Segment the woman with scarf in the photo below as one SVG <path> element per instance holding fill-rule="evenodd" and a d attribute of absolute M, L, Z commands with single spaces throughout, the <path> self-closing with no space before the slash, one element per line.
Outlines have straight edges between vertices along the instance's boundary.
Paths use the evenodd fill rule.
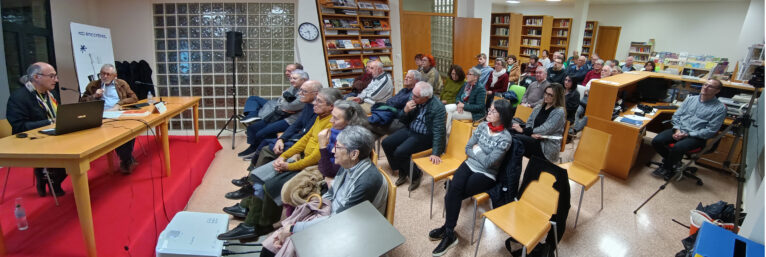
<path fill-rule="evenodd" d="M 441 256 L 450 248 L 457 245 L 458 240 L 454 229 L 456 225 L 460 211 L 462 201 L 467 198 L 479 193 L 485 192 L 496 184 L 496 178 L 504 156 L 512 144 L 512 138 L 509 132 L 512 120 L 511 107 L 510 103 L 505 99 L 495 101 L 490 108 L 485 122 L 481 123 L 474 131 L 465 148 L 467 158 L 455 172 L 445 197 L 445 205 L 446 217 L 444 225 L 429 232 L 429 238 L 433 241 L 442 240 L 433 252 L 433 256 Z"/>
<path fill-rule="evenodd" d="M 508 87 L 508 80 L 509 76 L 506 71 L 505 67 L 505 63 L 502 58 L 496 58 L 494 66 L 495 67 L 489 79 L 485 85 L 486 93 L 487 97 L 486 104 L 485 108 L 489 108 L 492 102 L 495 95 L 502 96 L 502 93 L 507 91 Z"/>
<path fill-rule="evenodd" d="M 466 75 L 464 84 L 460 89 L 455 99 L 455 104 L 449 104 L 444 106 L 447 113 L 446 125 L 447 133 L 449 133 L 451 126 L 451 122 L 453 119 L 460 120 L 465 120 L 470 119 L 474 121 L 481 119 L 485 114 L 486 110 L 485 105 L 486 95 L 486 91 L 483 85 L 477 85 L 477 81 L 481 75 L 481 71 L 473 66 Z"/>

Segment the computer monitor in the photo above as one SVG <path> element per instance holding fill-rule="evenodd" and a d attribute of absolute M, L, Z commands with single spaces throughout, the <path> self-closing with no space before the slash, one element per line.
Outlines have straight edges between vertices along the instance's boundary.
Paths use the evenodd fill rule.
<path fill-rule="evenodd" d="M 667 92 L 669 87 L 669 83 L 667 80 L 660 78 L 650 78 L 642 80 L 638 84 L 636 90 L 638 94 L 639 100 L 642 102 L 657 102 L 665 100 L 667 97 Z"/>

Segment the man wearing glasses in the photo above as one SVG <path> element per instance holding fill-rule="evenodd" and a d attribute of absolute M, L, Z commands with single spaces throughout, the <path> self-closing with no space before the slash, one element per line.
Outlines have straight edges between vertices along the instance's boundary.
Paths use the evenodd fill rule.
<path fill-rule="evenodd" d="M 681 160 L 683 154 L 694 149 L 704 147 L 707 139 L 711 138 L 715 135 L 722 125 L 726 115 L 726 106 L 718 100 L 716 96 L 720 91 L 722 87 L 722 83 L 716 79 L 711 79 L 704 84 L 698 96 L 691 96 L 686 99 L 672 117 L 673 128 L 664 131 L 658 134 L 652 141 L 653 149 L 663 157 L 663 165 L 653 172 L 653 175 L 670 179 L 673 175 Z"/>
<path fill-rule="evenodd" d="M 60 99 L 57 91 L 53 90 L 58 82 L 56 71 L 49 63 L 39 62 L 31 65 L 26 69 L 26 74 L 20 78 L 20 82 L 25 86 L 16 90 L 11 94 L 7 104 L 6 118 L 12 127 L 12 133 L 15 134 L 46 126 L 55 122 L 56 113 L 58 105 Z M 50 189 L 50 195 L 56 194 L 58 196 L 64 195 L 64 191 L 61 187 L 61 183 L 67 176 L 65 169 L 61 168 L 47 168 L 53 186 Z M 34 168 L 34 174 L 36 178 L 37 192 L 43 198 L 46 194 L 46 190 L 47 180 L 44 175 L 46 168 Z"/>
<path fill-rule="evenodd" d="M 131 104 L 137 102 L 137 96 L 131 89 L 127 82 L 121 79 L 117 79 L 117 72 L 115 67 L 110 64 L 104 64 L 101 69 L 99 75 L 99 80 L 91 81 L 86 87 L 85 91 L 80 99 L 81 102 L 104 100 L 104 110 L 117 110 L 122 105 Z M 133 139 L 116 148 L 115 151 L 121 160 L 120 165 L 120 171 L 124 174 L 130 174 L 137 164 L 132 155 L 135 139 Z"/>

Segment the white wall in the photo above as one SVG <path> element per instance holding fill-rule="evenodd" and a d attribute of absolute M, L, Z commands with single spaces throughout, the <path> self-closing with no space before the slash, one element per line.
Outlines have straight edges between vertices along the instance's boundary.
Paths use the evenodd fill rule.
<path fill-rule="evenodd" d="M 327 76 L 327 71 L 325 66 L 323 46 L 321 36 L 317 39 L 311 42 L 304 40 L 298 36 L 297 26 L 305 22 L 312 23 L 318 27 L 324 25 L 319 20 L 316 3 L 314 0 L 298 0 L 296 4 L 296 40 L 295 48 L 296 52 L 295 57 L 297 62 L 301 63 L 304 67 L 304 70 L 308 72 L 312 80 L 316 80 L 323 84 L 326 88 L 330 86 Z"/>
<path fill-rule="evenodd" d="M 490 29 L 491 23 L 490 19 L 492 11 L 492 5 L 491 1 L 479 0 L 474 1 L 473 10 L 474 10 L 473 15 L 474 18 L 482 18 L 481 47 L 481 52 L 489 55 Z"/>
<path fill-rule="evenodd" d="M 95 18 L 93 17 L 97 10 L 95 7 L 97 2 L 93 0 L 73 0 L 69 1 L 59 0 L 50 1 L 51 9 L 51 15 L 53 34 L 57 73 L 59 78 L 59 86 L 70 88 L 77 88 L 78 84 L 75 71 L 70 32 L 70 22 L 74 22 L 91 25 L 101 26 L 97 24 L 94 24 Z M 72 103 L 78 101 L 78 96 L 76 92 L 72 91 L 60 91 L 62 103 Z M 112 31 L 113 36 L 116 34 Z"/>
<path fill-rule="evenodd" d="M 750 14 L 747 9 L 752 4 L 747 1 L 672 3 L 657 2 L 653 3 L 619 4 L 591 4 L 588 13 L 588 20 L 594 20 L 605 26 L 621 26 L 621 31 L 616 56 L 619 60 L 626 59 L 630 41 L 646 41 L 653 37 L 656 41 L 655 51 L 687 52 L 691 54 L 707 54 L 719 57 L 727 57 L 733 62 L 743 57 L 746 50 L 742 47 L 737 47 L 741 31 L 747 35 L 742 35 L 750 40 L 760 38 L 763 43 L 763 0 L 754 0 L 752 15 L 745 24 L 745 17 Z M 544 5 L 528 6 L 494 5 L 493 12 L 513 12 L 529 15 L 550 15 L 556 17 L 576 17 L 574 5 Z M 745 26 L 754 28 L 745 30 Z"/>

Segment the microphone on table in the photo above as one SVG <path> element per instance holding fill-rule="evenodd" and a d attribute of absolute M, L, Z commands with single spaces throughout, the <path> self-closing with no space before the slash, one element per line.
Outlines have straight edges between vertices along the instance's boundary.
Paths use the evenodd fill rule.
<path fill-rule="evenodd" d="M 73 91 L 77 93 L 78 97 L 78 102 L 81 102 L 82 98 L 82 96 L 79 90 L 79 87 L 78 89 L 74 89 L 68 88 L 61 86 L 59 86 L 59 89 L 62 90 L 69 91 Z"/>

